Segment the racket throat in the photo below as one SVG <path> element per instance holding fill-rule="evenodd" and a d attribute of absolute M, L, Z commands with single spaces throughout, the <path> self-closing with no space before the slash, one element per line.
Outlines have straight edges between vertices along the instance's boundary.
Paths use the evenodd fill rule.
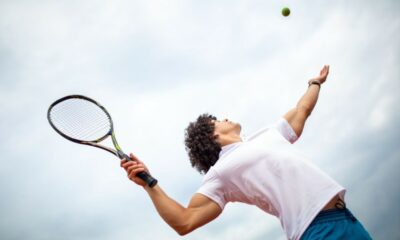
<path fill-rule="evenodd" d="M 130 157 L 123 152 L 117 142 L 115 137 L 115 133 L 113 131 L 111 135 L 111 136 L 113 144 L 114 145 L 116 150 L 117 150 L 116 155 L 121 159 L 131 160 L 130 159 Z"/>
<path fill-rule="evenodd" d="M 120 150 L 118 150 L 117 152 L 117 156 L 122 160 L 123 159 L 129 160 L 127 161 L 131 160 L 129 156 L 122 151 Z"/>

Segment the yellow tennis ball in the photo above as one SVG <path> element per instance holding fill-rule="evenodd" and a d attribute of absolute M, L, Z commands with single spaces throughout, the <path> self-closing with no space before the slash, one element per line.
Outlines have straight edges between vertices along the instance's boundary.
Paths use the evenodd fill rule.
<path fill-rule="evenodd" d="M 290 15 L 290 9 L 286 7 L 285 6 L 282 10 L 282 15 L 286 17 Z"/>

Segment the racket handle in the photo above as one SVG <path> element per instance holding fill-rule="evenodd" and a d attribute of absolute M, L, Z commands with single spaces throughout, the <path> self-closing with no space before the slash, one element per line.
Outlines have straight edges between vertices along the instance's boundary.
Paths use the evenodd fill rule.
<path fill-rule="evenodd" d="M 154 178 L 146 172 L 141 172 L 137 174 L 138 177 L 144 181 L 145 181 L 148 186 L 152 188 L 158 183 L 158 180 Z M 119 151 L 118 157 L 119 155 L 121 159 L 131 160 L 132 162 L 132 159 L 127 155 L 121 151 L 120 153 Z"/>

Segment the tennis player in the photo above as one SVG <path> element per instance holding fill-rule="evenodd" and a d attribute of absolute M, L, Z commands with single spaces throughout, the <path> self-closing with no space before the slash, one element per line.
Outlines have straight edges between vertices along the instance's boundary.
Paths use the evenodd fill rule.
<path fill-rule="evenodd" d="M 202 184 L 186 208 L 168 196 L 158 185 L 153 188 L 148 187 L 136 174 L 142 171 L 149 172 L 145 164 L 132 154 L 133 161 L 121 161 L 121 165 L 126 171 L 131 180 L 145 189 L 152 200 L 160 216 L 180 235 L 184 235 L 206 224 L 219 216 L 228 202 L 239 202 L 254 205 L 269 214 L 276 216 L 279 220 L 288 239 L 357 239 L 372 239 L 360 222 L 353 215 L 345 204 L 345 188 L 315 166 L 293 145 L 301 135 L 307 119 L 311 114 L 317 101 L 321 86 L 326 80 L 329 73 L 329 66 L 323 66 L 319 76 L 310 80 L 308 88 L 295 107 L 273 124 L 261 129 L 245 139 L 241 137 L 241 125 L 226 119 L 221 121 L 208 114 L 200 115 L 195 122 L 190 123 L 185 132 L 185 142 L 192 166 L 198 170 L 204 177 Z"/>

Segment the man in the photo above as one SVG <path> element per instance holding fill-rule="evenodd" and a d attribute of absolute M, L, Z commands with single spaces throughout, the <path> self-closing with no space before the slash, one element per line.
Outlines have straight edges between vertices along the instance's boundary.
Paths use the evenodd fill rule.
<path fill-rule="evenodd" d="M 186 131 L 185 142 L 192 166 L 205 176 L 201 187 L 193 196 L 188 206 L 184 207 L 169 197 L 158 185 L 153 188 L 149 187 L 135 175 L 142 171 L 148 172 L 147 167 L 138 158 L 131 154 L 132 161 L 122 161 L 121 165 L 127 172 L 130 179 L 137 184 L 143 187 L 151 198 L 160 216 L 175 230 L 182 236 L 210 222 L 221 214 L 227 202 L 240 202 L 255 205 L 262 210 L 279 218 L 288 239 L 371 239 L 367 232 L 346 207 L 344 201 L 345 189 L 324 173 L 311 164 L 292 144 L 301 136 L 305 123 L 316 105 L 321 85 L 325 82 L 329 72 L 329 66 L 324 66 L 319 76 L 309 81 L 309 86 L 306 92 L 299 101 L 296 107 L 289 111 L 273 125 L 260 130 L 246 139 L 240 137 L 241 126 L 226 119 L 222 121 L 217 120 L 214 116 L 206 114 L 200 115 L 195 122 L 190 123 Z"/>

